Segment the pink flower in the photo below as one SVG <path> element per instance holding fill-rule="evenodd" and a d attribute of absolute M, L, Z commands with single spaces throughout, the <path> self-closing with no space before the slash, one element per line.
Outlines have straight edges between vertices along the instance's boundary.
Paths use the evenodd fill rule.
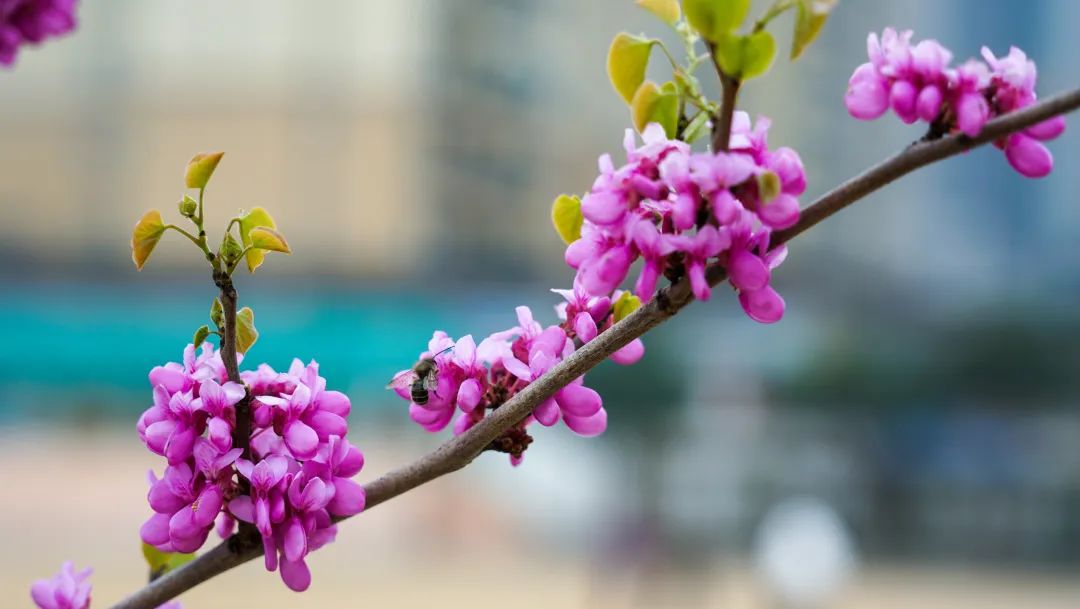
<path fill-rule="evenodd" d="M 93 570 L 88 568 L 76 574 L 71 561 L 63 562 L 60 572 L 48 579 L 35 580 L 31 588 L 31 598 L 40 609 L 88 609 L 91 598 L 91 585 L 88 580 Z"/>
<path fill-rule="evenodd" d="M 987 122 L 997 116 L 1023 108 L 1035 102 L 1036 66 L 1019 48 L 1011 47 L 1008 55 L 998 58 L 986 46 L 981 50 L 985 62 L 972 59 L 955 68 L 951 68 L 952 53 L 936 41 L 927 40 L 911 45 L 912 31 L 899 32 L 887 27 L 880 40 L 872 32 L 868 39 L 869 62 L 858 66 L 850 79 L 844 103 L 853 117 L 864 120 L 878 118 L 890 107 L 903 122 L 910 123 L 920 120 L 932 124 L 931 133 L 958 131 L 975 138 Z M 1053 168 L 1053 157 L 1042 142 L 1058 137 L 1064 128 L 1064 118 L 1057 117 L 994 143 L 1003 150 L 1010 165 L 1025 177 L 1041 177 L 1047 175 Z"/>
<path fill-rule="evenodd" d="M 364 489 L 350 479 L 363 465 L 363 455 L 345 439 L 351 405 L 344 393 L 326 390 L 326 380 L 318 374 L 318 365 L 294 360 L 287 373 L 278 373 L 265 364 L 240 374 L 244 384 L 227 382 L 220 355 L 207 343 L 198 357 L 190 344 L 181 363 L 171 363 L 152 369 L 153 405 L 141 416 L 136 429 L 149 450 L 166 457 L 169 463 L 160 481 L 151 474 L 148 501 L 154 513 L 140 528 L 142 540 L 164 551 L 191 552 L 201 547 L 216 524 L 220 535 L 229 535 L 238 521 L 252 523 L 262 536 L 267 570 L 280 570 L 283 581 L 295 591 L 308 587 L 311 577 L 304 560 L 307 554 L 333 540 L 337 531 L 332 516 L 350 516 L 364 509 Z M 250 394 L 250 459 L 240 459 L 242 449 L 233 447 L 232 435 L 237 425 L 237 405 Z"/>
<path fill-rule="evenodd" d="M 75 10 L 76 0 L 0 0 L 0 65 L 9 66 L 13 65 L 20 46 L 27 44 L 38 44 L 48 38 L 67 34 L 75 28 L 76 24 Z"/>

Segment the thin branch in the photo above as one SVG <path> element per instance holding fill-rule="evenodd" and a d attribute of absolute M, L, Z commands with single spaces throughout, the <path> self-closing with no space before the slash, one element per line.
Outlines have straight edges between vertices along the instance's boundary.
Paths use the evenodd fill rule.
<path fill-rule="evenodd" d="M 365 485 L 368 509 L 444 475 L 465 467 L 493 440 L 529 415 L 537 405 L 629 343 L 674 315 L 694 299 L 688 281 L 682 280 L 659 291 L 653 299 L 576 351 L 466 432 L 446 442 L 431 453 L 408 465 L 392 471 Z M 1023 110 L 1000 117 L 988 123 L 979 137 L 956 135 L 914 145 L 830 191 L 804 210 L 797 225 L 775 235 L 774 243 L 786 242 L 834 213 L 915 169 L 960 153 L 1058 115 L 1073 111 L 1080 107 L 1079 88 L 1044 100 Z M 217 546 L 178 570 L 168 573 L 116 605 L 112 609 L 152 609 L 185 591 L 221 573 L 260 555 L 262 549 L 230 541 Z M 725 280 L 722 267 L 714 266 L 709 269 L 708 280 L 714 286 Z"/>
<path fill-rule="evenodd" d="M 721 104 L 718 112 L 714 119 L 714 126 L 712 135 L 711 148 L 713 152 L 728 152 L 730 145 L 731 128 L 737 100 L 738 92 L 741 84 L 739 80 L 725 73 L 721 67 L 717 56 L 715 44 L 707 41 L 706 45 L 713 64 L 720 81 L 722 92 Z"/>
<path fill-rule="evenodd" d="M 219 289 L 223 312 L 224 327 L 222 328 L 220 353 L 229 381 L 242 384 L 238 368 L 236 339 L 238 296 L 231 277 L 231 272 L 218 269 L 213 272 L 214 283 Z M 235 420 L 232 435 L 233 446 L 242 449 L 242 458 L 251 459 L 250 443 L 251 429 L 251 411 L 252 395 L 250 389 L 245 387 L 245 396 L 234 406 Z M 251 523 L 239 522 L 237 534 L 230 540 L 234 555 L 242 548 L 248 550 L 261 547 L 258 531 Z M 239 488 L 242 495 L 250 492 L 250 483 L 246 478 L 239 477 Z"/>

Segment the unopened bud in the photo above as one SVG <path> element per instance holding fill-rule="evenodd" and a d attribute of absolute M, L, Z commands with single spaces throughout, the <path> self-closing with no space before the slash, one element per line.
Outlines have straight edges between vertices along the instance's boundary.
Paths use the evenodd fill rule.
<path fill-rule="evenodd" d="M 185 195 L 178 205 L 180 214 L 185 217 L 190 218 L 194 217 L 197 210 L 197 203 L 193 198 L 188 195 Z"/>

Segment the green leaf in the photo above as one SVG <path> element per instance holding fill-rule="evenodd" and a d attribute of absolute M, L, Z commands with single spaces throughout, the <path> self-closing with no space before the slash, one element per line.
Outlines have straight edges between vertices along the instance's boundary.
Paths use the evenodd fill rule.
<path fill-rule="evenodd" d="M 200 153 L 195 155 L 189 162 L 186 170 L 185 180 L 187 188 L 205 188 L 225 152 L 214 152 L 212 153 Z"/>
<path fill-rule="evenodd" d="M 747 36 L 732 34 L 723 35 L 716 42 L 715 54 L 724 73 L 739 80 L 750 79 L 765 73 L 770 67 L 775 56 L 776 48 L 775 40 L 769 32 L 762 30 Z"/>
<path fill-rule="evenodd" d="M 133 230 L 131 244 L 132 258 L 137 269 L 141 270 L 159 241 L 166 229 L 159 211 L 151 209 L 136 224 Z"/>
<path fill-rule="evenodd" d="M 683 0 L 683 10 L 691 27 L 707 40 L 717 42 L 721 36 L 728 34 L 740 26 L 744 20 L 750 7 L 750 0 Z"/>
<path fill-rule="evenodd" d="M 193 560 L 195 557 L 195 553 L 186 553 L 163 552 L 149 544 L 142 542 L 142 553 L 149 567 L 151 575 L 149 579 L 154 580 L 168 572 L 176 569 Z"/>
<path fill-rule="evenodd" d="M 642 305 L 641 299 L 629 292 L 623 292 L 613 304 L 613 319 L 617 323 L 632 313 Z"/>
<path fill-rule="evenodd" d="M 682 140 L 688 143 L 692 143 L 700 137 L 709 131 L 709 121 L 710 117 L 708 112 L 702 111 L 691 120 L 684 129 L 682 135 Z"/>
<path fill-rule="evenodd" d="M 650 81 L 645 81 L 637 91 L 631 103 L 631 114 L 633 123 L 639 132 L 643 131 L 649 123 L 659 123 L 663 128 L 667 137 L 675 138 L 678 121 L 678 104 L 679 98 L 676 85 L 672 82 L 667 82 L 661 87 Z"/>
<path fill-rule="evenodd" d="M 584 218 L 581 209 L 581 202 L 579 197 L 565 194 L 556 198 L 552 207 L 552 218 L 555 229 L 564 242 L 568 244 L 575 242 L 580 238 Z"/>
<path fill-rule="evenodd" d="M 648 11 L 669 25 L 674 26 L 681 16 L 681 12 L 678 0 L 636 0 L 636 4 L 640 7 Z"/>
<path fill-rule="evenodd" d="M 210 318 L 211 320 L 219 330 L 223 330 L 224 326 L 224 315 L 222 303 L 219 298 L 214 298 L 210 312 Z"/>
<path fill-rule="evenodd" d="M 610 46 L 607 59 L 607 74 L 612 85 L 625 102 L 630 103 L 645 78 L 645 74 L 651 50 L 655 40 L 636 36 L 623 32 L 616 35 Z"/>
<path fill-rule="evenodd" d="M 781 193 L 782 185 L 779 175 L 769 169 L 758 174 L 757 181 L 759 196 L 763 203 L 768 203 L 774 200 Z"/>
<path fill-rule="evenodd" d="M 740 77 L 745 80 L 757 77 L 767 72 L 771 66 L 776 54 L 776 45 L 774 37 L 767 31 L 762 30 L 747 37 L 743 45 L 743 62 Z"/>
<path fill-rule="evenodd" d="M 210 328 L 206 325 L 204 325 L 198 328 L 193 337 L 193 343 L 196 349 L 200 347 L 210 334 Z"/>
<path fill-rule="evenodd" d="M 230 232 L 226 232 L 223 238 L 222 242 L 219 248 L 219 255 L 229 264 L 238 259 L 242 251 L 241 245 Z"/>
<path fill-rule="evenodd" d="M 254 228 L 263 227 L 276 230 L 276 225 L 270 214 L 263 207 L 255 207 L 240 218 L 240 236 L 245 248 L 252 245 L 251 232 Z M 260 249 L 252 249 L 246 253 L 245 257 L 249 272 L 253 273 L 263 262 L 265 258 L 265 251 Z"/>
<path fill-rule="evenodd" d="M 263 226 L 253 228 L 249 233 L 249 237 L 251 242 L 251 246 L 258 249 L 279 252 L 291 255 L 291 251 L 283 235 L 272 228 Z"/>
<path fill-rule="evenodd" d="M 254 325 L 254 315 L 252 309 L 248 307 L 243 307 L 237 312 L 236 343 L 236 348 L 238 353 L 246 353 L 251 346 L 257 341 L 259 334 Z"/>
<path fill-rule="evenodd" d="M 825 23 L 829 14 L 836 5 L 839 0 L 798 0 L 798 11 L 795 24 L 790 56 L 792 60 L 797 59 L 808 46 L 815 40 Z"/>

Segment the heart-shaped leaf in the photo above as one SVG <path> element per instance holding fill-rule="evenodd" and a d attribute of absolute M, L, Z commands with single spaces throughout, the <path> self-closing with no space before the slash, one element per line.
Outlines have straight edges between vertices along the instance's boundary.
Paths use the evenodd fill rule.
<path fill-rule="evenodd" d="M 276 230 L 276 224 L 270 214 L 263 207 L 255 207 L 240 218 L 240 236 L 245 248 L 252 246 L 251 231 L 259 226 Z M 265 251 L 261 249 L 252 249 L 246 253 L 245 258 L 249 271 L 253 273 L 263 262 L 265 258 Z"/>
<path fill-rule="evenodd" d="M 672 82 L 667 82 L 661 87 L 650 81 L 646 81 L 637 91 L 631 103 L 631 114 L 633 123 L 638 131 L 642 132 L 648 124 L 656 122 L 662 126 L 668 138 L 675 138 L 678 121 L 678 104 L 679 98 L 676 85 Z"/>
<path fill-rule="evenodd" d="M 152 581 L 168 572 L 176 569 L 193 560 L 195 557 L 195 553 L 186 553 L 164 552 L 147 543 L 142 542 L 142 552 L 150 570 L 150 579 Z"/>
<path fill-rule="evenodd" d="M 207 325 L 203 325 L 196 331 L 193 337 L 193 344 L 197 350 L 204 342 L 205 342 L 210 333 L 209 327 Z"/>
<path fill-rule="evenodd" d="M 744 80 L 754 78 L 767 72 L 771 66 L 776 54 L 776 45 L 774 37 L 767 31 L 763 30 L 752 34 L 745 38 L 743 45 L 743 62 L 740 76 Z"/>
<path fill-rule="evenodd" d="M 632 313 L 642 305 L 641 299 L 629 292 L 623 292 L 613 304 L 613 318 L 616 323 L 620 321 Z"/>
<path fill-rule="evenodd" d="M 798 11 L 795 24 L 790 56 L 792 60 L 797 59 L 808 46 L 816 39 L 832 10 L 839 0 L 799 0 L 797 6 Z"/>
<path fill-rule="evenodd" d="M 735 34 L 725 34 L 716 41 L 714 52 L 724 73 L 738 80 L 745 80 L 759 76 L 767 72 L 775 57 L 776 47 L 775 40 L 769 32 L 762 30 L 746 36 Z"/>
<path fill-rule="evenodd" d="M 251 346 L 258 340 L 259 334 L 254 325 L 254 315 L 252 309 L 248 307 L 243 307 L 237 313 L 236 318 L 237 322 L 236 333 L 236 349 L 238 353 L 246 353 Z"/>
<path fill-rule="evenodd" d="M 692 143 L 709 131 L 710 125 L 710 117 L 709 113 L 703 111 L 694 117 L 685 127 L 681 136 L 682 140 L 688 143 Z"/>
<path fill-rule="evenodd" d="M 291 251 L 283 235 L 271 228 L 267 227 L 255 227 L 250 231 L 249 235 L 251 242 L 251 246 L 258 249 L 279 252 L 291 255 Z"/>
<path fill-rule="evenodd" d="M 565 194 L 556 198 L 552 207 L 552 220 L 557 232 L 566 244 L 572 243 L 580 238 L 584 218 L 581 209 L 581 202 L 579 197 Z"/>
<path fill-rule="evenodd" d="M 166 229 L 159 211 L 151 209 L 137 223 L 133 230 L 131 244 L 132 258 L 137 269 L 141 270 L 159 241 Z"/>
<path fill-rule="evenodd" d="M 636 4 L 648 11 L 669 25 L 675 25 L 681 16 L 681 12 L 678 0 L 636 0 Z"/>
<path fill-rule="evenodd" d="M 607 60 L 607 73 L 610 81 L 616 91 L 627 103 L 631 102 L 635 93 L 639 88 L 644 80 L 651 49 L 655 41 L 651 39 L 636 36 L 623 32 L 616 35 L 609 49 Z"/>
<path fill-rule="evenodd" d="M 683 8 L 687 20 L 691 27 L 707 40 L 717 42 L 721 36 L 728 34 L 740 26 L 746 17 L 750 7 L 750 0 L 683 0 Z"/>
<path fill-rule="evenodd" d="M 185 180 L 187 188 L 205 188 L 217 166 L 225 152 L 214 152 L 212 153 L 200 153 L 195 155 L 189 162 L 186 170 Z"/>

